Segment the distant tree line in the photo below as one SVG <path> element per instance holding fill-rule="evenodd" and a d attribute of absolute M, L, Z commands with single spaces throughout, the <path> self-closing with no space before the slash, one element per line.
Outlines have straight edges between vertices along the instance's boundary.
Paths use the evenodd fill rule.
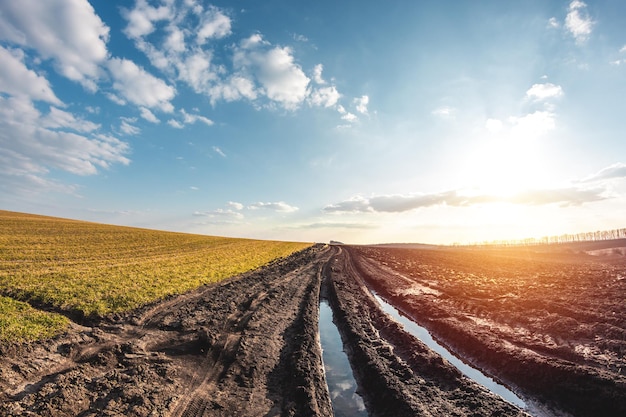
<path fill-rule="evenodd" d="M 528 238 L 517 240 L 500 240 L 488 241 L 462 246 L 524 246 L 548 244 L 559 244 L 577 242 L 601 241 L 626 238 L 626 228 L 621 228 L 619 229 L 615 229 L 600 231 L 579 233 L 575 234 L 566 234 L 555 236 L 547 236 L 540 238 Z M 456 246 L 459 244 L 453 244 Z"/>

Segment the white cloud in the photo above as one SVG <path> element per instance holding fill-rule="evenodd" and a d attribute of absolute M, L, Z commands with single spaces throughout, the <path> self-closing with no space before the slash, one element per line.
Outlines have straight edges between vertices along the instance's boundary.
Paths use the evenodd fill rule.
<path fill-rule="evenodd" d="M 326 206 L 324 209 L 325 212 L 349 213 L 366 212 L 370 212 L 374 210 L 369 206 L 369 201 L 361 196 L 355 196 L 347 200 Z"/>
<path fill-rule="evenodd" d="M 244 207 L 244 205 L 238 202 L 237 202 L 230 201 L 226 204 L 230 207 L 235 210 L 242 210 Z"/>
<path fill-rule="evenodd" d="M 231 19 L 227 16 L 219 9 L 213 6 L 209 6 L 208 10 L 204 13 L 200 27 L 197 33 L 197 42 L 202 45 L 202 44 L 206 43 L 207 39 L 219 38 L 223 38 L 231 33 Z"/>
<path fill-rule="evenodd" d="M 126 100 L 125 100 L 118 96 L 112 93 L 106 93 L 105 95 L 108 99 L 117 104 L 123 106 L 127 104 Z"/>
<path fill-rule="evenodd" d="M 121 124 L 120 125 L 120 129 L 124 134 L 129 135 L 136 135 L 140 133 L 141 129 L 131 124 L 132 123 L 136 122 L 136 119 L 128 119 L 122 118 Z"/>
<path fill-rule="evenodd" d="M 25 97 L 0 97 L 0 159 L 2 167 L 0 171 L 4 190 L 8 192 L 19 192 L 20 184 L 34 191 L 43 191 L 48 185 L 50 190 L 72 193 L 75 187 L 63 184 L 48 177 L 51 170 L 59 170 L 78 175 L 91 175 L 114 164 L 127 165 L 130 161 L 126 156 L 130 150 L 128 144 L 113 137 L 101 134 L 83 134 L 91 131 L 97 126 L 74 115 L 54 108 L 47 114 L 43 114 Z"/>
<path fill-rule="evenodd" d="M 455 115 L 456 111 L 457 110 L 453 108 L 448 106 L 443 106 L 436 109 L 431 112 L 433 115 L 443 119 L 453 119 Z"/>
<path fill-rule="evenodd" d="M 120 95 L 130 102 L 139 106 L 150 108 L 158 108 L 165 112 L 169 112 L 173 111 L 173 106 L 170 102 L 175 96 L 176 92 L 174 88 L 168 85 L 162 80 L 150 74 L 130 60 L 117 58 L 113 58 L 108 63 L 108 67 L 114 80 L 113 87 Z"/>
<path fill-rule="evenodd" d="M 591 34 L 594 23 L 586 11 L 587 7 L 586 3 L 579 0 L 573 0 L 569 6 L 568 13 L 565 20 L 565 26 L 569 33 L 575 38 L 576 42 L 580 44 L 585 42 Z"/>
<path fill-rule="evenodd" d="M 172 11 L 169 4 L 164 4 L 158 7 L 154 7 L 149 5 L 146 0 L 137 0 L 135 6 L 132 10 L 122 9 L 122 14 L 128 22 L 128 24 L 124 31 L 126 35 L 133 39 L 137 39 L 152 33 L 155 29 L 153 23 L 170 18 L 172 15 Z"/>
<path fill-rule="evenodd" d="M 504 196 L 487 194 L 475 195 L 467 195 L 455 190 L 437 193 L 425 194 L 409 194 L 379 195 L 368 198 L 357 196 L 347 200 L 326 206 L 323 210 L 328 213 L 399 213 L 424 208 L 444 205 L 458 207 L 466 207 L 478 205 L 498 203 L 508 203 L 524 205 L 546 205 L 557 204 L 561 206 L 575 206 L 607 199 L 605 195 L 606 190 L 602 188 L 591 189 L 575 187 L 567 187 L 556 189 L 537 189 L 522 191 L 510 196 Z"/>
<path fill-rule="evenodd" d="M 292 36 L 294 40 L 298 41 L 299 42 L 308 42 L 309 40 L 306 36 L 299 34 L 293 34 Z"/>
<path fill-rule="evenodd" d="M 289 110 L 294 110 L 303 102 L 307 95 L 307 88 L 310 80 L 304 73 L 299 65 L 294 62 L 292 51 L 289 47 L 271 47 L 260 35 L 256 34 L 242 41 L 234 56 L 234 65 L 236 70 L 248 75 L 248 79 L 255 79 L 260 85 L 266 97 Z"/>
<path fill-rule="evenodd" d="M 144 107 L 140 107 L 140 114 L 142 118 L 152 123 L 158 124 L 160 121 L 149 109 Z"/>
<path fill-rule="evenodd" d="M 229 201 L 226 205 L 236 210 L 243 210 L 243 204 L 239 203 L 235 201 Z"/>
<path fill-rule="evenodd" d="M 369 113 L 368 112 L 369 97 L 367 95 L 363 95 L 363 96 L 354 99 L 354 102 L 356 106 L 356 110 L 360 113 L 365 114 Z"/>
<path fill-rule="evenodd" d="M 224 158 L 226 158 L 226 154 L 221 150 L 222 149 L 216 146 L 213 146 L 213 151 L 219 155 Z"/>
<path fill-rule="evenodd" d="M 621 53 L 625 53 L 626 51 L 626 45 L 625 45 L 618 51 Z"/>
<path fill-rule="evenodd" d="M 124 9 L 122 14 L 128 22 L 124 31 L 140 51 L 144 52 L 152 64 L 173 79 L 184 82 L 197 93 L 206 95 L 214 106 L 218 100 L 230 101 L 245 100 L 251 101 L 255 107 L 274 108 L 278 106 L 288 110 L 295 110 L 305 101 L 315 106 L 334 107 L 341 95 L 334 86 L 323 89 L 309 89 L 310 80 L 296 61 L 292 49 L 287 46 L 274 46 L 258 32 L 234 44 L 225 45 L 216 41 L 232 34 L 232 22 L 225 9 L 190 1 L 165 1 L 159 6 L 152 6 L 145 0 L 137 0 L 133 9 Z M 317 64 L 313 71 L 314 80 L 319 86 L 326 83 L 322 77 L 323 65 Z M 367 97 L 363 96 L 357 104 L 357 111 L 367 113 Z M 121 91 L 117 94 L 124 97 Z"/>
<path fill-rule="evenodd" d="M 222 10 L 214 6 L 203 7 L 200 3 L 188 2 L 167 2 L 158 7 L 152 7 L 143 0 L 138 0 L 133 10 L 125 10 L 123 14 L 128 22 L 125 32 L 135 43 L 137 48 L 145 53 L 152 64 L 173 78 L 186 83 L 197 93 L 209 95 L 213 103 L 222 96 L 233 97 L 233 91 L 238 91 L 237 99 L 248 96 L 248 91 L 240 84 L 235 83 L 228 86 L 231 90 L 224 92 L 228 87 L 221 88 L 225 67 L 212 64 L 213 52 L 207 41 L 223 38 L 231 33 L 231 20 Z M 159 36 L 147 37 L 158 30 L 165 41 L 159 43 Z M 156 22 L 164 22 L 157 26 Z"/>
<path fill-rule="evenodd" d="M 496 133 L 500 132 L 503 128 L 503 123 L 501 120 L 497 119 L 490 119 L 492 118 L 486 120 L 485 127 L 488 131 L 492 133 Z"/>
<path fill-rule="evenodd" d="M 186 50 L 185 43 L 185 36 L 183 31 L 175 27 L 169 27 L 169 34 L 166 38 L 164 44 L 164 48 L 168 51 L 172 53 L 180 53 Z"/>
<path fill-rule="evenodd" d="M 167 121 L 168 125 L 169 125 L 174 128 L 179 129 L 183 129 L 184 127 L 185 126 L 181 123 L 173 119 L 171 119 Z"/>
<path fill-rule="evenodd" d="M 230 218 L 240 220 L 244 218 L 244 216 L 242 213 L 228 209 L 218 209 L 214 210 L 206 211 L 203 212 L 197 211 L 192 214 L 195 216 L 203 216 L 211 218 Z"/>
<path fill-rule="evenodd" d="M 351 123 L 352 123 L 359 119 L 358 118 L 357 116 L 349 112 L 345 112 L 341 117 L 342 120 L 345 120 Z"/>
<path fill-rule="evenodd" d="M 314 67 L 313 72 L 313 79 L 316 83 L 321 85 L 326 84 L 326 81 L 323 79 L 322 74 L 323 70 L 323 66 L 322 64 L 318 64 Z"/>
<path fill-rule="evenodd" d="M 257 202 L 247 207 L 251 210 L 263 209 L 267 209 L 277 211 L 277 212 L 288 213 L 294 212 L 299 210 L 299 208 L 288 204 L 284 202 L 280 201 L 281 202 Z"/>
<path fill-rule="evenodd" d="M 178 78 L 192 87 L 195 92 L 200 93 L 204 93 L 208 92 L 213 84 L 219 80 L 219 76 L 217 70 L 213 69 L 211 63 L 212 55 L 210 51 L 197 50 L 187 54 L 183 57 L 173 57 L 171 60 L 178 71 Z"/>
<path fill-rule="evenodd" d="M 91 91 L 95 91 L 97 87 L 96 82 L 101 76 L 101 65 L 108 57 L 107 45 L 109 29 L 96 14 L 88 0 L 22 0 L 18 1 L 3 1 L 0 17 L 0 39 L 22 46 L 35 49 L 43 59 L 52 59 L 58 72 L 69 79 L 78 82 Z"/>
<path fill-rule="evenodd" d="M 556 115 L 550 111 L 536 111 L 521 117 L 510 117 L 508 121 L 512 124 L 511 131 L 512 136 L 521 139 L 529 139 L 539 137 L 554 129 L 556 125 Z"/>
<path fill-rule="evenodd" d="M 187 113 L 184 109 L 180 109 L 183 116 L 183 120 L 184 124 L 193 124 L 197 122 L 200 122 L 206 124 L 207 126 L 211 126 L 215 123 L 213 121 L 203 116 L 195 114 L 191 114 Z"/>
<path fill-rule="evenodd" d="M 562 87 L 551 83 L 544 83 L 542 84 L 535 84 L 526 92 L 526 96 L 533 99 L 538 100 L 544 100 L 552 98 L 558 98 L 564 95 Z"/>
<path fill-rule="evenodd" d="M 551 17 L 548 22 L 548 27 L 554 28 L 558 28 L 560 27 L 560 23 L 559 22 L 555 17 Z"/>
<path fill-rule="evenodd" d="M 334 85 L 329 87 L 325 87 L 318 89 L 313 90 L 308 100 L 311 105 L 316 106 L 322 106 L 328 108 L 336 105 L 341 96 Z"/>
<path fill-rule="evenodd" d="M 616 163 L 602 169 L 596 173 L 585 178 L 580 182 L 592 182 L 605 180 L 626 178 L 626 163 Z"/>
<path fill-rule="evenodd" d="M 23 61 L 23 51 L 18 49 L 14 50 L 8 50 L 0 45 L 0 61 L 3 65 L 0 65 L 0 91 L 13 95 L 23 95 L 28 97 L 33 100 L 43 101 L 61 106 L 63 104 L 56 96 L 46 78 L 38 75 L 33 71 L 27 68 Z"/>
<path fill-rule="evenodd" d="M 210 89 L 211 103 L 214 104 L 219 99 L 223 99 L 227 101 L 235 101 L 244 98 L 250 100 L 255 100 L 258 95 L 253 81 L 240 75 L 234 75 L 224 82 L 216 85 Z"/>
<path fill-rule="evenodd" d="M 54 129 L 63 128 L 68 128 L 80 132 L 90 132 L 99 129 L 101 125 L 77 117 L 73 114 L 54 107 L 51 107 L 48 115 L 44 116 L 41 120 L 43 127 Z"/>

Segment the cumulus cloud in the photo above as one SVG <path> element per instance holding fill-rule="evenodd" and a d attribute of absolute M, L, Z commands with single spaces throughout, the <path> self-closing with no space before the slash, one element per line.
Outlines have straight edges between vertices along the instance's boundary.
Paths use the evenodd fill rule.
<path fill-rule="evenodd" d="M 213 6 L 206 6 L 194 1 L 165 1 L 157 6 L 152 6 L 145 0 L 137 0 L 132 9 L 123 9 L 123 15 L 128 23 L 124 32 L 147 57 L 154 66 L 165 73 L 170 79 L 185 83 L 195 92 L 207 96 L 213 106 L 220 100 L 229 101 L 245 100 L 252 102 L 255 107 L 280 108 L 293 111 L 306 102 L 313 106 L 331 108 L 337 105 L 341 95 L 335 86 L 329 86 L 322 76 L 323 64 L 317 64 L 312 71 L 313 82 L 322 88 L 311 88 L 311 81 L 295 58 L 293 50 L 289 46 L 273 45 L 259 33 L 229 44 L 217 42 L 232 35 L 232 21 L 226 9 Z M 368 96 L 363 96 L 354 101 L 358 112 L 367 114 Z"/>
<path fill-rule="evenodd" d="M 587 13 L 587 4 L 579 0 L 574 0 L 569 4 L 568 13 L 565 20 L 565 27 L 570 34 L 575 38 L 576 42 L 580 44 L 586 42 L 591 34 L 594 22 Z"/>
<path fill-rule="evenodd" d="M 328 213 L 399 213 L 424 208 L 444 205 L 456 207 L 464 207 L 481 204 L 500 203 L 510 203 L 524 205 L 541 205 L 558 204 L 562 206 L 576 206 L 606 199 L 604 188 L 591 189 L 572 187 L 566 187 L 558 189 L 540 189 L 523 191 L 509 196 L 504 196 L 488 194 L 470 195 L 465 195 L 455 190 L 437 193 L 425 194 L 410 194 L 380 195 L 367 198 L 356 196 L 344 201 L 328 205 L 322 210 Z"/>
<path fill-rule="evenodd" d="M 244 206 L 242 203 L 230 201 L 226 204 L 230 207 L 235 210 L 241 210 L 245 207 Z"/>
<path fill-rule="evenodd" d="M 322 64 L 318 64 L 314 67 L 313 72 L 313 79 L 316 83 L 321 85 L 326 84 L 326 81 L 323 79 L 322 74 L 323 70 L 323 66 Z"/>
<path fill-rule="evenodd" d="M 548 22 L 548 27 L 553 28 L 558 28 L 561 26 L 559 22 L 555 17 L 551 17 Z"/>
<path fill-rule="evenodd" d="M 96 82 L 101 76 L 101 65 L 108 57 L 107 45 L 109 29 L 96 14 L 90 3 L 86 0 L 23 0 L 18 2 L 14 1 L 3 1 L 0 16 L 0 39 L 25 47 L 34 49 L 43 58 L 52 60 L 58 72 L 69 79 L 78 82 L 92 92 L 98 88 Z"/>
<path fill-rule="evenodd" d="M 329 205 L 324 208 L 324 211 L 329 212 L 335 212 L 339 213 L 344 212 L 349 213 L 368 212 L 372 212 L 374 211 L 369 204 L 369 200 L 364 198 L 360 196 L 355 196 L 347 200 Z"/>
<path fill-rule="evenodd" d="M 525 138 L 535 138 L 543 135 L 556 128 L 556 116 L 554 112 L 545 110 L 527 114 L 521 117 L 510 117 L 509 122 L 511 126 L 511 136 L 522 139 Z"/>
<path fill-rule="evenodd" d="M 626 178 L 626 164 L 622 163 L 616 163 L 602 169 L 596 173 L 585 178 L 580 182 L 592 182 L 606 180 L 622 178 Z"/>
<path fill-rule="evenodd" d="M 369 223 L 347 222 L 316 222 L 314 223 L 304 224 L 291 227 L 293 229 L 361 229 L 366 230 L 375 229 L 379 227 Z"/>
<path fill-rule="evenodd" d="M 163 20 L 170 18 L 172 16 L 172 12 L 170 8 L 171 4 L 163 4 L 158 7 L 154 7 L 148 4 L 146 0 L 136 0 L 135 6 L 132 10 L 122 9 L 122 13 L 128 22 L 128 24 L 124 31 L 126 35 L 133 39 L 138 39 L 151 33 L 155 30 L 154 23 Z"/>
<path fill-rule="evenodd" d="M 331 86 L 313 90 L 309 98 L 309 103 L 314 106 L 328 107 L 332 107 L 336 105 L 341 96 L 341 95 L 337 90 L 335 86 Z"/>
<path fill-rule="evenodd" d="M 357 111 L 362 114 L 367 114 L 368 112 L 369 97 L 366 94 L 362 96 L 354 99 L 355 106 Z"/>
<path fill-rule="evenodd" d="M 64 104 L 56 96 L 46 78 L 37 74 L 33 71 L 27 68 L 23 61 L 24 53 L 20 49 L 10 50 L 0 46 L 0 62 L 3 62 L 0 66 L 0 91 L 13 95 L 24 96 L 29 97 L 33 100 L 37 100 L 47 102 L 60 106 Z"/>
<path fill-rule="evenodd" d="M 142 129 L 140 129 L 131 123 L 136 123 L 137 119 L 135 118 L 122 118 L 122 119 L 120 126 L 120 131 L 127 135 L 136 135 L 140 133 Z"/>
<path fill-rule="evenodd" d="M 307 89 L 310 80 L 305 74 L 300 66 L 296 63 L 289 47 L 272 46 L 262 38 L 258 33 L 248 38 L 243 40 L 235 52 L 234 59 L 234 68 L 250 80 L 255 79 L 259 84 L 261 89 L 266 97 L 279 104 L 286 109 L 294 110 L 304 101 L 308 93 Z"/>
<path fill-rule="evenodd" d="M 526 93 L 526 97 L 540 101 L 552 98 L 558 98 L 563 96 L 563 91 L 562 87 L 551 83 L 544 83 L 542 84 L 534 84 Z"/>
<path fill-rule="evenodd" d="M 197 8 L 193 9 L 201 15 L 201 20 L 200 27 L 197 33 L 197 42 L 202 45 L 202 44 L 206 43 L 207 39 L 218 38 L 222 38 L 231 34 L 231 19 L 221 10 L 214 6 L 209 6 L 208 9 L 202 12 Z"/>
<path fill-rule="evenodd" d="M 150 110 L 144 107 L 140 107 L 140 114 L 142 118 L 152 123 L 158 124 L 160 121 Z"/>
<path fill-rule="evenodd" d="M 114 80 L 113 87 L 121 97 L 136 105 L 148 108 L 157 108 L 165 112 L 172 112 L 174 108 L 170 102 L 174 97 L 176 93 L 175 89 L 167 84 L 162 80 L 150 74 L 130 60 L 117 58 L 113 58 L 108 63 L 108 68 Z"/>
<path fill-rule="evenodd" d="M 4 97 L 0 96 L 0 159 L 2 163 L 2 183 L 14 191 L 19 191 L 19 184 L 37 190 L 44 190 L 47 185 L 52 190 L 71 192 L 76 188 L 58 182 L 47 177 L 51 170 L 59 170 L 78 175 L 91 175 L 114 164 L 127 164 L 131 161 L 126 156 L 130 150 L 128 144 L 112 136 L 96 133 L 97 125 L 93 124 L 65 111 L 53 108 L 46 114 L 42 114 L 31 101 L 24 97 Z"/>
<path fill-rule="evenodd" d="M 195 216 L 200 216 L 212 218 L 228 218 L 240 220 L 244 218 L 244 215 L 240 212 L 228 209 L 215 209 L 217 210 L 203 211 L 197 211 L 192 214 Z"/>
<path fill-rule="evenodd" d="M 171 119 L 167 121 L 167 124 L 174 128 L 179 129 L 183 129 L 184 127 L 184 125 L 178 121 L 173 119 Z"/>
<path fill-rule="evenodd" d="M 259 202 L 249 205 L 247 208 L 251 210 L 265 209 L 272 210 L 277 212 L 288 213 L 294 212 L 299 210 L 299 208 L 288 204 L 284 202 L 281 201 L 277 202 Z"/>
<path fill-rule="evenodd" d="M 213 121 L 203 116 L 196 114 L 191 114 L 187 113 L 184 109 L 180 109 L 182 110 L 180 111 L 183 116 L 183 122 L 186 124 L 193 124 L 197 122 L 200 122 L 206 124 L 207 126 L 211 126 L 215 123 Z"/>
<path fill-rule="evenodd" d="M 65 128 L 81 132 L 90 132 L 99 129 L 100 125 L 76 116 L 69 112 L 64 111 L 54 107 L 51 107 L 48 114 L 41 118 L 42 126 L 46 128 L 54 129 Z"/>
<path fill-rule="evenodd" d="M 488 118 L 485 124 L 485 127 L 488 131 L 492 133 L 496 133 L 500 132 L 503 128 L 503 122 L 498 119 Z"/>

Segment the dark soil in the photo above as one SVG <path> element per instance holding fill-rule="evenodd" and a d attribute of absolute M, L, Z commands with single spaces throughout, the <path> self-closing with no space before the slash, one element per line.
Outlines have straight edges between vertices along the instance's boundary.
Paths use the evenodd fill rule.
<path fill-rule="evenodd" d="M 489 250 L 383 248 L 379 247 L 348 247 L 357 272 L 370 286 L 463 357 L 509 384 L 518 387 L 524 395 L 576 416 L 626 416 L 626 266 L 626 258 L 611 250 L 597 257 L 580 250 L 579 246 L 571 248 L 563 246 Z"/>
<path fill-rule="evenodd" d="M 615 250 L 604 260 L 564 250 L 557 254 L 544 252 L 530 258 L 511 254 L 447 250 L 317 245 L 243 275 L 150 305 L 125 315 L 107 317 L 84 326 L 74 323 L 65 335 L 37 343 L 0 347 L 0 416 L 332 416 L 333 411 L 324 373 L 318 330 L 320 293 L 329 300 L 369 416 L 520 416 L 526 413 L 471 381 L 381 311 L 368 286 L 430 330 L 443 343 L 529 398 L 576 415 L 625 416 L 626 329 L 626 267 Z"/>
<path fill-rule="evenodd" d="M 332 258 L 325 271 L 328 297 L 335 313 L 335 319 L 344 339 L 344 342 L 370 415 L 375 416 L 516 416 L 526 415 L 519 408 L 508 403 L 462 375 L 459 371 L 417 339 L 406 333 L 399 324 L 382 312 L 354 266 L 348 251 L 339 247 L 339 253 Z"/>

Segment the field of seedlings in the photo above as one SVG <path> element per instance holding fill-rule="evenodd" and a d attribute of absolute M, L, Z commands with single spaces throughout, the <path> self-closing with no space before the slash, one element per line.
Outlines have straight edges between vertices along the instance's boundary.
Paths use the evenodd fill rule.
<path fill-rule="evenodd" d="M 43 306 L 78 317 L 100 316 L 129 310 L 172 294 L 176 294 L 250 270 L 309 246 L 311 244 L 239 239 L 175 233 L 123 227 L 0 211 L 0 295 L 27 302 L 35 306 Z M 15 308 L 5 302 L 0 301 L 8 309 Z"/>

